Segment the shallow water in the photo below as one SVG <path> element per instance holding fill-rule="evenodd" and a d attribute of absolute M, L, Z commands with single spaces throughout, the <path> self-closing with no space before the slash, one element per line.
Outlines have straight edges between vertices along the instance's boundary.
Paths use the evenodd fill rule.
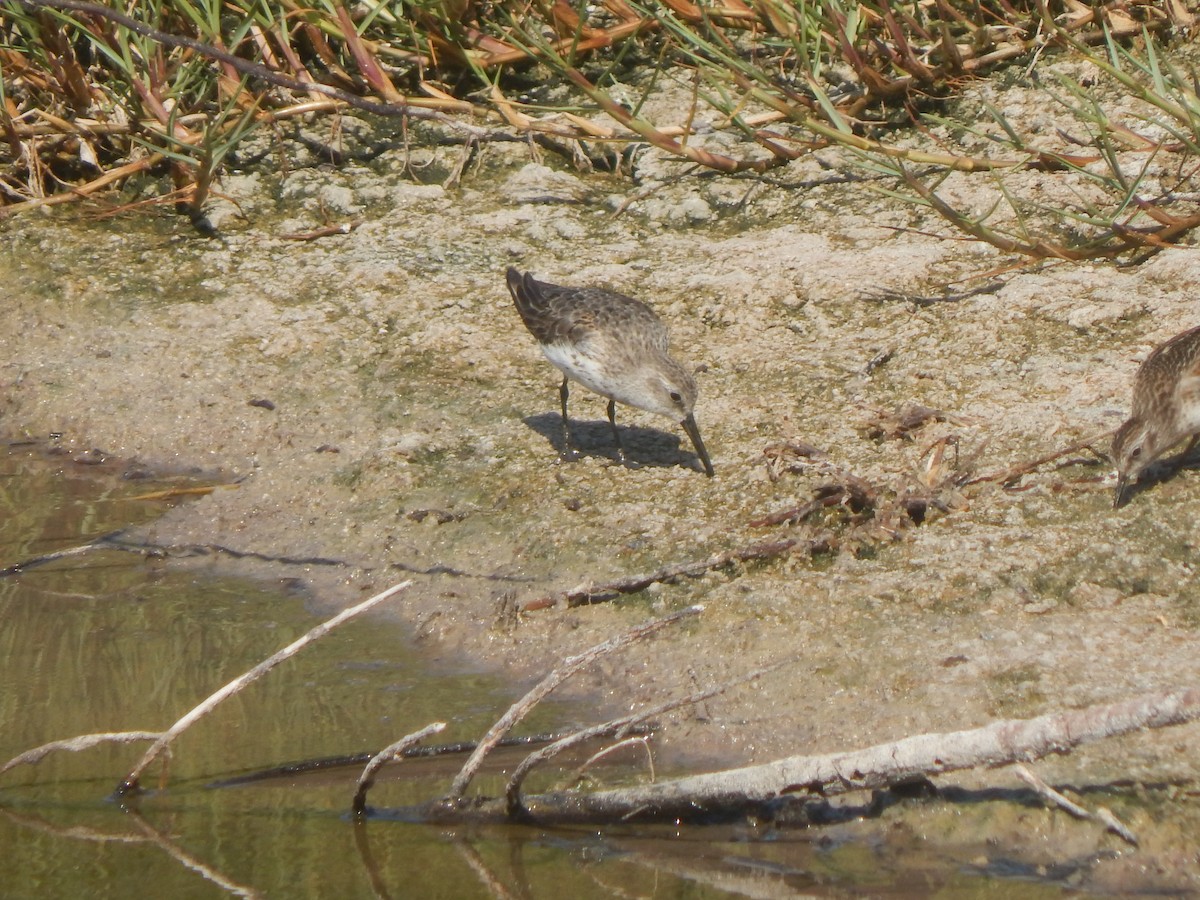
<path fill-rule="evenodd" d="M 151 792 L 118 804 L 110 794 L 147 745 L 106 746 L 79 753 L 60 753 L 0 776 L 0 894 L 6 897 L 108 896 L 445 897 L 531 897 L 926 896 L 935 886 L 941 896 L 1058 897 L 1065 888 L 981 846 L 933 849 L 918 839 L 843 834 L 753 828 L 560 830 L 432 827 L 389 818 L 355 825 L 347 815 L 357 766 L 216 788 L 213 782 L 281 762 L 369 751 L 437 719 L 450 720 L 446 741 L 476 738 L 511 701 L 516 689 L 489 675 L 439 672 L 423 661 L 398 627 L 379 617 L 350 623 L 290 660 L 178 739 L 165 788 L 156 790 L 157 768 L 143 782 Z M 74 555 L 0 580 L 0 761 L 50 740 L 97 731 L 165 728 L 198 700 L 319 622 L 303 594 L 113 550 Z M 122 478 L 121 466 L 84 466 L 68 455 L 47 458 L 19 448 L 0 455 L 0 568 L 153 519 L 170 500 L 146 498 L 188 480 Z M 373 806 L 400 807 L 437 796 L 458 768 L 457 759 L 396 765 L 369 798 Z M 551 727 L 571 714 L 549 706 L 525 730 Z M 502 784 L 495 773 L 482 779 L 481 788 L 492 793 Z"/>
<path fill-rule="evenodd" d="M 512 688 L 477 674 L 444 675 L 427 670 L 397 627 L 376 619 L 350 623 L 288 661 L 178 739 L 167 788 L 122 806 L 106 798 L 148 745 L 144 743 L 58 754 L 0 777 L 0 846 L 4 846 L 3 896 L 142 895 L 201 896 L 220 893 L 222 883 L 289 897 L 369 892 L 369 881 L 347 813 L 357 770 L 218 791 L 208 786 L 212 778 L 288 761 L 369 751 L 439 718 L 451 718 L 448 741 L 476 737 L 511 700 Z M 126 552 L 106 550 L 65 558 L 0 580 L 0 759 L 46 742 L 95 731 L 160 730 L 212 691 L 318 623 L 302 596 L 254 582 L 212 577 Z M 0 567 L 73 546 L 159 514 L 163 500 L 136 499 L 179 483 L 122 479 L 62 457 L 46 459 L 12 451 L 0 460 Z M 392 826 L 384 849 L 373 850 L 385 864 L 396 847 L 420 854 L 422 879 L 445 878 L 437 890 L 454 895 L 479 882 L 459 861 L 458 853 L 435 830 Z M 455 769 L 434 777 L 380 784 L 370 801 L 394 805 L 426 799 Z"/>

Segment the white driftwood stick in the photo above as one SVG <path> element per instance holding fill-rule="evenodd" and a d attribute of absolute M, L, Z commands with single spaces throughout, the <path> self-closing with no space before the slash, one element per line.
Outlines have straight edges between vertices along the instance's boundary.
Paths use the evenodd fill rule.
<path fill-rule="evenodd" d="M 920 735 L 859 750 L 815 756 L 795 756 L 760 765 L 593 793 L 551 792 L 524 798 L 524 812 L 541 822 L 596 823 L 643 814 L 657 819 L 692 818 L 712 812 L 730 812 L 788 797 L 827 796 L 886 787 L 912 779 L 982 766 L 999 766 L 1068 752 L 1078 745 L 1141 730 L 1176 725 L 1200 718 L 1200 689 L 1143 694 L 1132 699 L 1023 720 L 1005 720 L 972 730 Z M 452 803 L 436 802 L 426 807 L 427 816 L 436 821 L 507 819 L 504 797 L 467 809 Z"/>
<path fill-rule="evenodd" d="M 116 791 L 119 796 L 137 788 L 139 780 L 145 770 L 170 744 L 181 733 L 229 697 L 237 693 L 309 644 L 319 639 L 338 626 L 379 604 L 411 585 L 412 581 L 405 581 L 389 588 L 325 621 L 270 657 L 216 691 L 182 717 L 156 740 L 132 771 L 126 776 Z"/>

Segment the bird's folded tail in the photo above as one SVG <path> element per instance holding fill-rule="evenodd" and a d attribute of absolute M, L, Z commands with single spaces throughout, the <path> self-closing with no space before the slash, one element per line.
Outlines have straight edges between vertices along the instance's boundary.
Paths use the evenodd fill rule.
<path fill-rule="evenodd" d="M 546 299 L 540 290 L 538 282 L 528 273 L 522 274 L 514 267 L 508 267 L 506 274 L 506 280 L 516 306 L 523 318 L 529 315 L 545 314 L 547 305 Z"/>

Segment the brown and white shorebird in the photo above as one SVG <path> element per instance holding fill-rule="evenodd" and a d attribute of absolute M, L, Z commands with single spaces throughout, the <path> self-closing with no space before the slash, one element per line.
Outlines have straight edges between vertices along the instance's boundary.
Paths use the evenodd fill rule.
<path fill-rule="evenodd" d="M 567 406 L 570 379 L 609 399 L 607 411 L 620 458 L 625 461 L 615 421 L 615 403 L 619 402 L 678 420 L 691 439 L 707 476 L 715 475 L 693 415 L 698 390 L 690 373 L 669 355 L 669 331 L 656 314 L 643 302 L 603 288 L 561 286 L 541 281 L 510 266 L 505 277 L 519 315 L 545 355 L 564 375 L 560 391 L 565 446 L 569 454 L 571 443 Z"/>
<path fill-rule="evenodd" d="M 1179 334 L 1155 349 L 1142 364 L 1135 377 L 1131 417 L 1115 432 L 1111 453 L 1117 468 L 1117 483 L 1113 507 L 1118 508 L 1125 503 L 1129 489 L 1147 467 L 1184 438 L 1191 438 L 1183 457 L 1195 446 L 1200 430 L 1200 326 Z"/>

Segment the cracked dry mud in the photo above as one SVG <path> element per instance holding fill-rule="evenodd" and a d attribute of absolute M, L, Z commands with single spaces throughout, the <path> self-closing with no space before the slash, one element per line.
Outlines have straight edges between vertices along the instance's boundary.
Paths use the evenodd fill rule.
<path fill-rule="evenodd" d="M 0 272 L 10 288 L 0 311 L 0 433 L 6 438 L 62 433 L 62 443 L 161 467 L 198 467 L 239 483 L 172 512 L 144 531 L 157 543 L 213 543 L 274 556 L 341 558 L 345 568 L 214 562 L 267 575 L 302 575 L 326 604 L 345 604 L 404 575 L 387 567 L 451 567 L 461 574 L 422 577 L 396 610 L 430 651 L 451 666 L 461 657 L 531 679 L 562 658 L 664 609 L 702 602 L 700 620 L 606 661 L 574 690 L 621 710 L 792 656 L 785 669 L 668 722 L 661 744 L 677 763 L 734 764 L 876 743 L 919 732 L 950 730 L 1197 683 L 1196 472 L 1186 470 L 1113 510 L 1110 466 L 1081 451 L 1005 486 L 984 482 L 946 492 L 947 504 L 892 542 L 886 529 L 815 559 L 799 556 L 716 571 L 595 606 L 499 617 L 501 595 L 514 591 L 516 603 L 799 532 L 805 525 L 751 526 L 752 521 L 811 499 L 815 488 L 846 472 L 901 493 L 921 490 L 933 453 L 943 453 L 937 473 L 998 471 L 1121 423 L 1137 364 L 1157 343 L 1200 321 L 1195 306 L 1200 264 L 1191 240 L 1130 269 L 1104 263 L 1047 265 L 1004 273 L 992 291 L 969 293 L 1006 260 L 984 245 L 940 238 L 945 225 L 824 167 L 835 155 L 804 157 L 766 182 L 699 174 L 648 192 L 620 216 L 612 211 L 646 184 L 548 169 L 521 144 L 487 144 L 458 191 L 403 178 L 404 151 L 390 149 L 366 165 L 228 176 L 215 239 L 199 238 L 173 217 L 84 222 L 64 214 L 5 222 Z M 571 402 L 582 460 L 557 462 L 558 380 L 513 311 L 502 273 L 509 264 L 559 283 L 604 285 L 650 302 L 672 329 L 674 354 L 698 370 L 697 418 L 717 471 L 705 479 L 680 428 L 627 407 L 617 413 L 634 467 L 613 466 L 603 400 L 577 388 Z M 1095 745 L 1038 768 L 1045 778 L 1076 781 L 1195 779 L 1197 725 Z M 909 403 L 944 412 L 894 438 L 877 424 Z M 281 236 L 322 226 L 322 215 L 364 221 L 350 234 L 297 243 Z M 773 470 L 771 458 L 784 444 L 810 445 L 819 455 Z M 992 184 L 956 174 L 946 190 L 987 193 Z M 1195 843 L 1164 836 L 1167 856 L 1195 859 Z M 457 151 L 414 148 L 425 162 L 451 164 Z"/>

